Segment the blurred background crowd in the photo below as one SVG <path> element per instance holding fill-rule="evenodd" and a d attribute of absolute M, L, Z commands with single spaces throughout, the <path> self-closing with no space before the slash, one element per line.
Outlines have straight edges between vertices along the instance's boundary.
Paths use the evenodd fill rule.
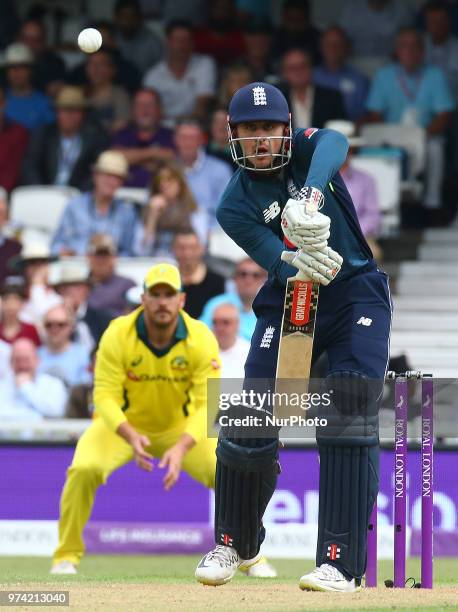
<path fill-rule="evenodd" d="M 187 296 L 186 310 L 213 328 L 221 349 L 224 377 L 241 377 L 255 320 L 251 304 L 267 273 L 244 255 L 223 234 L 214 216 L 219 199 L 235 169 L 227 147 L 227 105 L 235 90 L 256 79 L 280 86 L 289 100 L 294 126 L 332 127 L 348 136 L 351 150 L 341 173 L 355 202 L 362 228 L 379 262 L 388 266 L 412 255 L 406 251 L 405 231 L 452 225 L 456 211 L 458 151 L 458 1 L 349 0 L 323 3 L 300 0 L 125 0 L 23 1 L 3 0 L 0 4 L 0 318 L 0 419 L 38 420 L 50 417 L 88 417 L 91 412 L 91 373 L 96 346 L 110 319 L 139 306 L 142 276 L 155 257 L 178 262 Z M 84 27 L 96 27 L 103 35 L 102 49 L 86 56 L 76 48 L 77 33 Z"/>

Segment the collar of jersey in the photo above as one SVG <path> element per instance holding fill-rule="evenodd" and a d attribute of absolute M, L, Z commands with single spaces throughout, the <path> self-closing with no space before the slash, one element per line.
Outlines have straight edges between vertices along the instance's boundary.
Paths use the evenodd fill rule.
<path fill-rule="evenodd" d="M 163 349 L 156 349 L 150 342 L 147 334 L 146 325 L 144 317 L 144 311 L 142 310 L 136 320 L 136 329 L 138 336 L 151 352 L 158 357 L 161 357 L 167 354 L 173 347 L 176 344 L 181 340 L 185 339 L 188 334 L 186 326 L 181 313 L 178 314 L 178 323 L 174 337 L 169 345 Z"/>

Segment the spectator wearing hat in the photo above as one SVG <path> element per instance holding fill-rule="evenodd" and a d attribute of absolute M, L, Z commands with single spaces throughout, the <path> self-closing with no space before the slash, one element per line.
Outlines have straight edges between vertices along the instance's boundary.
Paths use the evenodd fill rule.
<path fill-rule="evenodd" d="M 350 52 L 350 42 L 344 30 L 337 26 L 329 27 L 322 35 L 320 45 L 323 62 L 313 70 L 313 80 L 315 85 L 334 89 L 340 92 L 343 98 L 347 115 L 352 121 L 358 120 L 365 114 L 365 106 L 369 85 L 368 78 L 347 63 Z"/>
<path fill-rule="evenodd" d="M 0 381 L 0 419 L 12 421 L 39 421 L 45 418 L 60 418 L 64 416 L 67 395 L 67 391 L 63 382 L 56 378 L 47 374 L 39 372 L 39 359 L 36 346 L 29 338 L 20 338 L 12 344 L 11 359 L 11 365 L 12 375 Z"/>
<path fill-rule="evenodd" d="M 21 319 L 38 327 L 39 327 L 46 311 L 57 304 L 61 303 L 61 299 L 48 284 L 49 264 L 58 258 L 51 255 L 48 247 L 41 243 L 27 242 L 22 247 L 20 254 L 14 257 L 10 261 L 10 265 L 15 272 L 22 275 L 25 283 L 25 287 L 26 301 L 21 313 Z"/>
<path fill-rule="evenodd" d="M 131 109 L 131 120 L 128 126 L 116 132 L 112 138 L 112 146 L 124 154 L 129 163 L 129 173 L 125 182 L 125 186 L 144 188 L 148 186 L 151 180 L 151 175 L 157 171 L 159 164 L 173 159 L 174 153 L 173 131 L 161 125 L 162 108 L 159 95 L 155 90 L 143 88 L 137 91 L 133 98 Z"/>
<path fill-rule="evenodd" d="M 73 86 L 65 86 L 60 90 L 55 102 L 56 114 L 56 121 L 38 128 L 32 133 L 31 140 L 22 165 L 21 183 L 27 185 L 39 184 L 44 185 L 66 185 L 74 187 L 82 191 L 88 190 L 91 186 L 91 168 L 100 153 L 109 146 L 108 136 L 98 124 L 89 120 L 86 115 L 87 102 L 81 89 Z"/>
<path fill-rule="evenodd" d="M 364 139 L 356 135 L 356 127 L 353 122 L 341 120 L 327 122 L 325 127 L 339 132 L 347 137 L 349 144 L 349 149 L 346 160 L 340 170 L 341 175 L 354 203 L 361 229 L 373 253 L 375 260 L 381 261 L 383 253 L 377 242 L 381 227 L 382 220 L 376 183 L 373 177 L 368 173 L 355 167 L 351 162 L 359 147 L 364 146 Z"/>
<path fill-rule="evenodd" d="M 38 89 L 45 92 L 53 99 L 58 90 L 66 80 L 66 70 L 65 63 L 59 55 L 50 49 L 47 43 L 47 30 L 44 22 L 38 19 L 26 19 L 22 24 L 19 31 L 18 41 L 27 46 L 33 54 L 34 62 L 33 79 L 34 83 Z"/>
<path fill-rule="evenodd" d="M 0 289 L 1 304 L 0 325 L 0 340 L 12 344 L 19 338 L 28 338 L 38 346 L 41 342 L 36 327 L 28 323 L 23 322 L 20 318 L 21 311 L 25 302 L 25 285 L 22 277 L 7 277 Z"/>
<path fill-rule="evenodd" d="M 4 188 L 0 186 L 0 285 L 4 283 L 5 278 L 13 274 L 13 272 L 10 261 L 14 257 L 18 255 L 21 250 L 21 246 L 20 242 L 8 236 L 5 232 L 8 221 L 8 213 L 7 194 Z"/>
<path fill-rule="evenodd" d="M 121 85 L 115 84 L 116 67 L 112 54 L 108 49 L 102 48 L 98 52 L 88 55 L 86 62 L 86 74 L 88 83 L 86 90 L 91 109 L 91 116 L 100 123 L 107 132 L 113 132 L 126 126 L 129 119 L 130 109 L 130 101 L 127 92 Z"/>
<path fill-rule="evenodd" d="M 166 58 L 155 65 L 145 74 L 143 81 L 144 86 L 152 88 L 159 92 L 162 100 L 165 116 L 172 124 L 184 116 L 193 116 L 203 121 L 206 117 L 209 103 L 216 93 L 216 65 L 212 57 L 194 53 L 194 34 L 192 25 L 185 21 L 177 20 L 168 24 L 166 30 Z"/>
<path fill-rule="evenodd" d="M 54 120 L 54 114 L 49 97 L 34 89 L 32 78 L 33 56 L 29 48 L 21 43 L 13 43 L 6 49 L 4 63 L 6 68 L 7 90 L 5 113 L 6 118 L 22 125 L 28 129 L 33 129 L 43 124 L 50 123 Z"/>
<path fill-rule="evenodd" d="M 18 184 L 19 180 L 22 160 L 26 150 L 29 136 L 27 129 L 18 123 L 10 120 L 5 116 L 6 94 L 4 88 L 0 85 L 0 185 L 9 192 Z"/>
<path fill-rule="evenodd" d="M 45 373 L 54 376 L 64 382 L 67 387 L 91 382 L 90 363 L 90 351 L 83 345 L 72 340 L 75 322 L 73 314 L 63 303 L 50 309 L 45 315 L 43 322 L 44 335 L 43 344 L 38 350 L 39 360 L 39 372 Z"/>
<path fill-rule="evenodd" d="M 139 223 L 137 211 L 133 205 L 115 196 L 116 191 L 121 187 L 128 172 L 128 163 L 124 155 L 117 151 L 105 151 L 99 155 L 92 172 L 94 185 L 94 189 L 76 197 L 69 202 L 64 210 L 58 227 L 53 238 L 51 250 L 53 254 L 78 255 L 83 255 L 87 252 L 91 235 L 99 233 L 107 234 L 111 236 L 120 255 L 127 256 L 134 254 L 135 250 L 134 243 L 139 230 Z"/>
<path fill-rule="evenodd" d="M 136 284 L 130 279 L 116 274 L 115 271 L 117 250 L 113 240 L 109 235 L 99 234 L 94 234 L 90 241 L 87 255 L 89 263 L 89 277 L 91 288 L 88 300 L 88 305 L 95 309 L 104 310 L 111 313 L 114 318 L 124 313 L 126 305 L 126 292 Z"/>
<path fill-rule="evenodd" d="M 111 314 L 104 310 L 94 308 L 88 304 L 90 289 L 90 283 L 87 269 L 70 261 L 66 261 L 59 264 L 56 277 L 53 281 L 53 286 L 62 299 L 67 308 L 72 312 L 75 318 L 75 327 L 73 339 L 91 351 L 97 346 L 102 335 L 112 318 Z"/>
<path fill-rule="evenodd" d="M 225 289 L 225 280 L 221 275 L 216 273 L 209 269 L 204 260 L 205 249 L 198 236 L 194 231 L 180 232 L 175 235 L 173 242 L 173 253 L 178 264 L 183 284 L 183 290 L 186 295 L 186 300 L 184 309 L 191 317 L 199 318 L 206 303 L 212 298 L 223 293 Z"/>

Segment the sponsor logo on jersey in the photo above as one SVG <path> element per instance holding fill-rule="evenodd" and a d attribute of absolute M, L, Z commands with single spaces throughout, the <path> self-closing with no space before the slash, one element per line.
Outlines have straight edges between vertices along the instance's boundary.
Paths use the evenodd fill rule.
<path fill-rule="evenodd" d="M 188 368 L 188 362 L 185 358 L 184 356 L 177 356 L 172 359 L 171 364 L 171 368 L 175 370 L 184 370 Z"/>
<path fill-rule="evenodd" d="M 281 210 L 279 203 L 275 201 L 269 205 L 269 207 L 264 210 L 263 209 L 263 214 L 265 223 L 268 223 L 280 214 Z"/>

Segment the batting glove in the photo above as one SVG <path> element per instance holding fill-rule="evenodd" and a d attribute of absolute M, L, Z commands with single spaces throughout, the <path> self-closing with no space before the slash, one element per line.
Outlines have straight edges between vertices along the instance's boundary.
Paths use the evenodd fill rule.
<path fill-rule="evenodd" d="M 281 256 L 282 260 L 298 269 L 302 276 L 308 279 L 326 286 L 334 279 L 339 272 L 343 262 L 343 258 L 335 251 L 330 247 L 327 246 L 320 250 L 306 251 L 300 249 L 295 252 L 291 251 L 284 251 Z"/>
<path fill-rule="evenodd" d="M 300 248 L 307 245 L 317 248 L 325 247 L 330 234 L 330 218 L 322 213 L 318 212 L 318 206 L 317 202 L 322 202 L 323 196 L 319 190 L 312 188 L 308 188 L 307 192 L 312 192 L 310 197 L 301 200 L 289 199 L 286 204 L 283 210 L 281 220 L 283 232 L 289 242 Z"/>

